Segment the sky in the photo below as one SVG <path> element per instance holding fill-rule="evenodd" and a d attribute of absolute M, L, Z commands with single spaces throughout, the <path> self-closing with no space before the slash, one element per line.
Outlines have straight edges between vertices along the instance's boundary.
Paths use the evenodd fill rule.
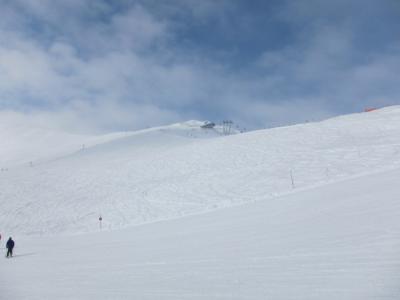
<path fill-rule="evenodd" d="M 242 128 L 251 129 L 265 128 L 319 120 L 337 115 L 363 111 L 367 107 L 380 107 L 399 104 L 400 96 L 400 1 L 396 0 L 278 0 L 69 0 L 0 0 L 0 118 L 27 119 L 34 123 L 76 131 L 93 132 L 106 132 L 137 129 L 195 119 L 218 122 L 229 119 Z"/>

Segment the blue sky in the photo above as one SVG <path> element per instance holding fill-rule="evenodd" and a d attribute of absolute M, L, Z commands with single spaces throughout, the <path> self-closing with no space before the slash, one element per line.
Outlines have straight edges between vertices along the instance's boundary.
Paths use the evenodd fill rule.
<path fill-rule="evenodd" d="M 204 0 L 122 0 L 118 1 L 104 0 L 0 0 L 0 114 L 23 115 L 37 121 L 76 130 L 93 131 L 106 131 L 135 129 L 193 119 L 218 121 L 229 118 L 242 127 L 255 129 L 321 119 L 340 114 L 362 111 L 366 107 L 377 107 L 398 104 L 400 91 L 398 72 L 400 68 L 400 2 L 396 0 L 319 0 L 288 1 Z"/>

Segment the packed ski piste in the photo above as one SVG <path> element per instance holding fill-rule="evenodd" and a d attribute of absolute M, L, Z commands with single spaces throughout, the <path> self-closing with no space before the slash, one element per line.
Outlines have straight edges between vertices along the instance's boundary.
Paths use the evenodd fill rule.
<path fill-rule="evenodd" d="M 31 127 L 20 119 L 18 126 L 1 124 L 0 139 L 14 141 L 0 150 L 0 240 L 5 258 L 0 261 L 0 299 L 335 299 L 400 299 L 400 106 L 392 106 L 372 111 L 341 116 L 323 121 L 247 132 L 231 129 L 227 132 L 223 124 L 200 121 L 192 121 L 138 131 L 109 134 L 105 136 L 83 136 Z"/>

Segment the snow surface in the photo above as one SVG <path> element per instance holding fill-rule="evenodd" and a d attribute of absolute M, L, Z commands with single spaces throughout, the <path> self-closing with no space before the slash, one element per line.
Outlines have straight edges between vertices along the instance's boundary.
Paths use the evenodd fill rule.
<path fill-rule="evenodd" d="M 31 166 L 31 163 L 36 164 L 76 152 L 84 148 L 92 146 L 116 139 L 130 133 L 116 133 L 100 136 L 94 136 L 73 134 L 57 130 L 40 127 L 32 127 L 28 123 L 21 120 L 16 120 L 12 122 L 7 118 L 0 119 L 0 138 L 1 142 L 0 153 L 0 166 L 2 170 L 12 168 L 19 165 Z"/>
<path fill-rule="evenodd" d="M 196 121 L 125 134 L 76 152 L 66 152 L 55 160 L 54 153 L 33 166 L 15 164 L 0 173 L 0 226 L 3 237 L 13 235 L 16 241 L 15 258 L 0 260 L 0 299 L 97 299 L 400 299 L 400 263 L 400 187 L 397 183 L 400 176 L 400 106 L 395 106 L 372 112 L 350 115 L 319 122 L 226 136 L 217 131 L 201 129 Z M 103 216 L 103 227 L 100 233 L 98 215 Z"/>
<path fill-rule="evenodd" d="M 29 238 L 25 237 L 16 238 L 16 257 L 0 260 L 1 279 L 0 283 L 1 299 L 305 299 L 400 299 L 400 209 L 398 180 L 400 171 L 396 170 L 333 184 L 273 199 L 222 210 L 206 214 L 150 224 L 113 232 L 107 231 L 86 235 Z"/>
<path fill-rule="evenodd" d="M 0 225 L 3 231 L 27 234 L 49 234 L 90 232 L 98 230 L 98 216 L 102 215 L 104 229 L 116 229 L 138 224 L 188 215 L 247 202 L 267 201 L 285 193 L 380 170 L 400 166 L 400 107 L 394 106 L 383 110 L 340 117 L 322 122 L 252 132 L 224 137 L 212 130 L 203 130 L 193 122 L 145 130 L 79 151 L 42 163 L 11 168 L 0 174 Z"/>

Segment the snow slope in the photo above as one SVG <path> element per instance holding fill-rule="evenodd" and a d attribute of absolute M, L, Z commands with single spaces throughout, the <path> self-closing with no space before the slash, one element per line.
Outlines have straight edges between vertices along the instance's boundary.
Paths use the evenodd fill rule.
<path fill-rule="evenodd" d="M 230 136 L 221 136 L 218 132 L 201 130 L 197 122 L 178 124 L 126 134 L 78 151 L 66 152 L 56 158 L 53 152 L 32 166 L 14 164 L 5 171 L 0 172 L 0 229 L 3 237 L 12 235 L 16 241 L 15 258 L 0 260 L 0 299 L 283 299 L 361 299 L 400 299 L 400 184 L 400 107 L 394 106 L 374 112 L 350 115 L 315 123 L 265 130 Z M 103 228 L 100 233 L 98 219 L 100 213 L 103 217 Z"/>
<path fill-rule="evenodd" d="M 400 188 L 398 181 L 400 170 L 396 169 L 297 192 L 288 195 L 204 214 L 139 226 L 128 229 L 72 236 L 36 237 L 16 237 L 16 258 L 0 260 L 0 299 L 208 299 L 270 299 L 339 300 L 400 299 Z"/>
<path fill-rule="evenodd" d="M 129 134 L 55 159 L 51 159 L 30 167 L 26 165 L 10 167 L 8 171 L 0 173 L 0 228 L 5 232 L 40 235 L 66 233 L 90 232 L 99 230 L 98 217 L 103 216 L 103 229 L 116 229 L 128 226 L 204 212 L 237 204 L 259 201 L 269 201 L 280 195 L 332 182 L 400 166 L 400 106 L 395 106 L 376 111 L 339 117 L 321 122 L 264 130 L 229 136 L 221 136 L 218 132 L 200 130 L 199 123 L 193 122 L 151 129 Z"/>
<path fill-rule="evenodd" d="M 31 127 L 28 123 L 22 122 L 11 122 L 7 119 L 0 119 L 0 136 L 1 140 L 0 155 L 0 166 L 3 170 L 13 168 L 20 165 L 30 166 L 31 163 L 35 164 L 79 151 L 83 148 L 106 142 L 123 136 L 127 133 L 116 133 L 100 136 L 81 135 L 68 133 L 58 130 L 52 130 L 47 128 Z"/>
<path fill-rule="evenodd" d="M 64 131 L 35 126 L 31 126 L 29 121 L 19 119 L 10 121 L 10 118 L 0 118 L 0 138 L 2 142 L 0 150 L 0 165 L 3 170 L 23 165 L 30 167 L 31 163 L 35 165 L 74 154 L 89 147 L 105 143 L 125 137 L 145 135 L 154 131 L 169 132 L 189 138 L 208 138 L 221 136 L 223 131 L 222 126 L 217 126 L 211 130 L 200 130 L 200 126 L 205 122 L 195 121 L 190 121 L 183 123 L 132 132 L 119 132 L 103 135 L 86 135 L 72 134 Z M 236 129 L 232 129 L 232 133 L 238 133 Z"/>

